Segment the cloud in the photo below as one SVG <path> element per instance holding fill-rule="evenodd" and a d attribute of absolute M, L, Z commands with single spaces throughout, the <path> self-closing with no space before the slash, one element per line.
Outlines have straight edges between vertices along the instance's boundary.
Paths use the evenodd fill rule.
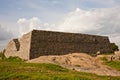
<path fill-rule="evenodd" d="M 113 8 L 103 8 L 88 10 L 83 10 L 78 8 L 74 11 L 69 13 L 68 15 L 64 17 L 63 22 L 62 20 L 59 26 L 58 24 L 58 29 L 62 31 L 72 32 L 76 32 L 85 33 L 91 34 L 104 35 L 109 36 L 111 41 L 114 42 L 115 42 L 120 46 L 120 21 L 119 23 L 120 19 L 120 13 L 119 15 L 120 10 L 120 7 L 117 7 Z"/>
<path fill-rule="evenodd" d="M 111 41 L 114 42 L 116 42 L 120 47 L 120 36 L 119 38 L 120 34 L 120 16 L 119 11 L 120 13 L 120 7 L 117 7 L 113 8 L 100 8 L 88 10 L 83 10 L 79 8 L 78 8 L 74 11 L 71 12 L 67 14 L 66 15 L 62 20 L 61 18 L 60 22 L 52 25 L 49 24 L 41 21 L 39 18 L 35 17 L 31 18 L 32 19 L 27 19 L 23 18 L 18 20 L 18 24 L 20 25 L 20 33 L 23 34 L 33 29 L 37 29 L 50 30 L 60 31 L 69 32 L 73 32 L 92 34 L 100 35 L 104 35 L 109 36 Z"/>
<path fill-rule="evenodd" d="M 13 34 L 9 31 L 8 31 L 0 25 L 0 41 L 11 39 L 13 36 Z"/>
<path fill-rule="evenodd" d="M 59 27 L 60 30 L 74 32 L 83 32 L 88 33 L 90 32 L 102 34 L 107 34 L 107 33 L 109 34 L 115 32 L 113 33 L 119 32 L 120 26 L 119 28 L 120 24 L 119 22 L 120 20 L 120 15 L 119 13 L 120 9 L 118 8 L 105 8 L 99 9 L 87 10 L 89 11 L 85 10 L 83 10 L 78 8 L 74 11 L 69 13 L 63 20 L 60 24 Z"/>
<path fill-rule="evenodd" d="M 43 30 L 56 30 L 54 29 L 55 25 L 56 24 L 51 24 L 44 22 L 42 22 L 39 18 L 35 17 L 34 17 L 30 19 L 22 18 L 20 18 L 17 22 L 19 26 L 19 31 L 20 35 L 22 35 L 28 32 L 29 32 L 34 29 Z"/>
<path fill-rule="evenodd" d="M 17 21 L 17 23 L 18 23 L 20 27 L 19 26 L 20 30 L 19 28 L 20 35 L 22 35 L 34 29 L 42 29 L 43 27 L 43 29 L 47 26 L 49 26 L 49 24 L 41 22 L 41 20 L 39 18 L 35 17 L 34 17 L 30 19 L 22 18 Z"/>

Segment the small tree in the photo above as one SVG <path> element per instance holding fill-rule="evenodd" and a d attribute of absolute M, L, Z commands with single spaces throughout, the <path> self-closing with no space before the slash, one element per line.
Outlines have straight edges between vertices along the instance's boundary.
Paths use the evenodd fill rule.
<path fill-rule="evenodd" d="M 119 50 L 118 46 L 114 43 L 111 43 L 111 47 L 113 51 L 119 51 Z"/>
<path fill-rule="evenodd" d="M 0 52 L 0 59 L 2 59 L 2 60 L 6 58 L 4 54 L 5 52 L 5 48 L 4 50 Z"/>

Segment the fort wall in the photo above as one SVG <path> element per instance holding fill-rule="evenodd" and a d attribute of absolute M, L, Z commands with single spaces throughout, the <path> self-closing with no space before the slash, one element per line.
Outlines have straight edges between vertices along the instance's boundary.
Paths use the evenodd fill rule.
<path fill-rule="evenodd" d="M 96 53 L 98 51 L 103 52 L 101 53 L 111 52 L 110 42 L 109 41 L 108 37 L 102 36 L 91 35 L 85 34 L 69 33 L 57 32 L 45 31 L 33 30 L 31 36 L 30 56 L 30 60 L 31 59 L 41 56 L 48 55 L 62 55 L 70 53 L 74 53 L 78 52 L 76 53 L 84 52 L 89 54 L 94 53 Z"/>
<path fill-rule="evenodd" d="M 71 53 L 78 53 L 82 52 L 87 53 L 89 54 L 98 52 L 99 50 L 102 53 L 111 52 L 111 48 L 110 43 L 108 37 L 104 36 L 100 36 L 84 34 L 72 33 L 55 32 L 49 31 L 34 30 L 24 35 L 19 39 L 14 39 L 9 42 L 6 48 L 5 55 L 7 57 L 14 56 L 18 56 L 23 59 L 29 60 L 30 59 L 36 58 L 40 56 L 51 55 L 63 55 Z"/>

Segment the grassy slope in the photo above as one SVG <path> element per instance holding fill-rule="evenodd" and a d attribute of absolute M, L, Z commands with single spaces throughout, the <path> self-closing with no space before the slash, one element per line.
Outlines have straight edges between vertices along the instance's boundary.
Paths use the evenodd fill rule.
<path fill-rule="evenodd" d="M 104 61 L 104 64 L 109 66 L 119 71 L 120 71 L 120 61 L 108 61 L 105 57 L 101 59 Z"/>
<path fill-rule="evenodd" d="M 74 71 L 75 70 L 69 70 L 61 67 L 57 65 L 50 64 L 46 64 L 30 63 L 26 63 L 22 61 L 18 58 L 10 58 L 8 59 L 0 60 L 0 80 L 120 80 L 120 77 L 103 76 L 98 76 L 94 74 L 87 73 Z"/>

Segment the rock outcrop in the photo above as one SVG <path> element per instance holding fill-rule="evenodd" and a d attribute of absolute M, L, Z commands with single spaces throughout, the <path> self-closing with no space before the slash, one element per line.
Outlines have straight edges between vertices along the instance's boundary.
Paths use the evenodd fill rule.
<path fill-rule="evenodd" d="M 64 55 L 58 56 L 54 55 L 50 56 L 41 56 L 38 58 L 37 58 L 27 61 L 29 63 L 50 63 L 59 65 L 66 68 L 79 71 L 84 72 L 94 73 L 98 75 L 102 75 L 113 76 L 120 76 L 120 72 L 109 67 L 105 65 L 103 65 L 103 61 L 100 59 L 104 57 L 104 55 L 99 55 L 96 57 L 92 57 L 89 55 L 85 53 L 73 53 L 71 54 Z"/>

